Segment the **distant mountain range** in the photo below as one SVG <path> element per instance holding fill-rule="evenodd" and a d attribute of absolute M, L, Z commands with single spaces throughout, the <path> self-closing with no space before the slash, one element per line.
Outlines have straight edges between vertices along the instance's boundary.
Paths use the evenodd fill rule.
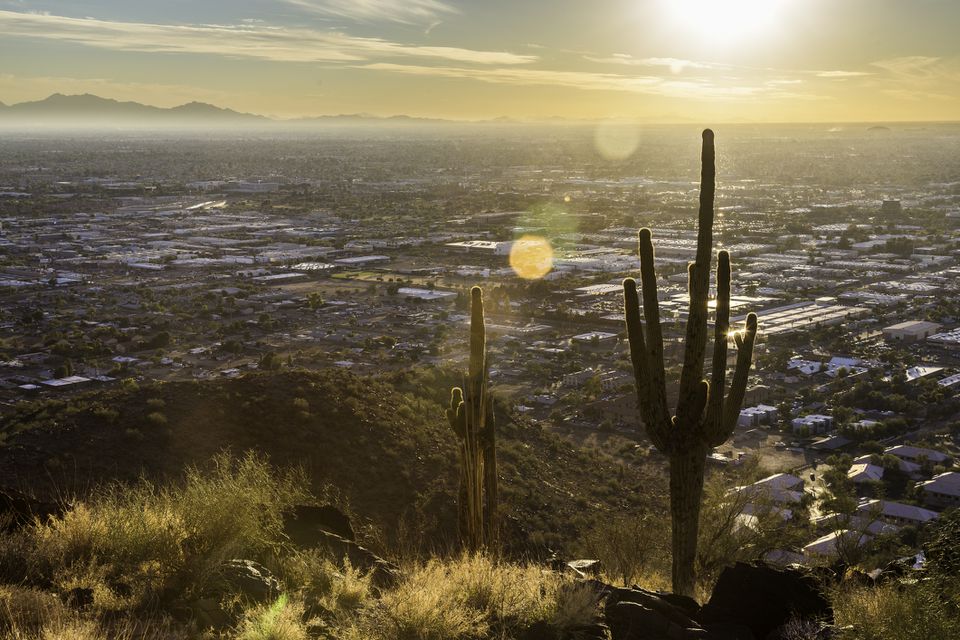
<path fill-rule="evenodd" d="M 382 123 L 401 124 L 454 122 L 447 120 L 418 118 L 404 115 L 384 118 L 365 114 L 357 114 L 303 118 L 291 120 L 279 120 L 260 115 L 240 112 L 206 103 L 193 102 L 170 108 L 163 108 L 130 101 L 123 102 L 90 94 L 70 95 L 55 93 L 45 99 L 9 105 L 0 102 L 0 126 L 12 124 L 39 125 L 134 126 L 207 126 L 270 125 L 274 124 L 301 125 L 332 123 Z"/>

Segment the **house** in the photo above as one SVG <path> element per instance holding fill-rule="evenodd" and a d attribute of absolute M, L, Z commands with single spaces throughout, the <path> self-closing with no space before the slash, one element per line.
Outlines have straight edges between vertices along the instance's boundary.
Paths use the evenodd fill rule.
<path fill-rule="evenodd" d="M 802 502 L 804 486 L 802 479 L 791 474 L 779 473 L 760 480 L 750 485 L 732 488 L 731 492 L 745 493 L 752 498 L 760 498 L 769 500 L 778 505 L 786 505 L 797 504 Z"/>
<path fill-rule="evenodd" d="M 921 469 L 920 465 L 914 463 L 907 460 L 897 458 L 899 459 L 899 470 L 908 475 L 914 476 L 918 475 Z M 854 459 L 852 463 L 856 464 L 871 463 L 872 457 L 869 453 L 866 455 L 860 456 Z"/>
<path fill-rule="evenodd" d="M 862 516 L 870 517 L 874 516 L 882 521 L 897 525 L 920 525 L 925 524 L 939 517 L 939 513 L 928 509 L 896 502 L 880 500 L 869 500 L 859 506 L 857 510 Z"/>
<path fill-rule="evenodd" d="M 935 450 L 907 445 L 898 445 L 896 446 L 887 448 L 883 453 L 893 455 L 903 460 L 906 460 L 917 464 L 921 464 L 925 461 L 935 464 L 944 464 L 950 461 L 949 456 Z"/>
<path fill-rule="evenodd" d="M 943 508 L 960 506 L 960 472 L 947 472 L 935 476 L 930 480 L 920 483 L 916 485 L 923 491 L 927 504 Z"/>
<path fill-rule="evenodd" d="M 884 468 L 879 466 L 868 463 L 857 463 L 852 465 L 847 474 L 848 478 L 855 484 L 861 484 L 869 482 L 877 482 L 882 480 L 884 472 Z"/>
<path fill-rule="evenodd" d="M 855 530 L 843 529 L 843 530 L 831 532 L 809 543 L 802 548 L 803 555 L 808 558 L 831 558 L 839 555 L 839 547 L 846 545 L 853 545 L 857 547 L 863 546 L 871 537 Z"/>

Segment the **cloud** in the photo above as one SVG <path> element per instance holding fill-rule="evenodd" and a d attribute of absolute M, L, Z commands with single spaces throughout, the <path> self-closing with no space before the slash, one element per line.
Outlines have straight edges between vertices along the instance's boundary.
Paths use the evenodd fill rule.
<path fill-rule="evenodd" d="M 788 96 L 773 87 L 745 85 L 722 85 L 701 79 L 677 80 L 655 76 L 633 76 L 617 74 L 523 68 L 470 68 L 411 65 L 388 63 L 374 63 L 357 66 L 362 69 L 421 76 L 476 80 L 494 84 L 558 86 L 581 90 L 615 91 L 698 99 L 721 99 L 763 96 L 772 97 L 783 97 Z"/>
<path fill-rule="evenodd" d="M 455 7 L 439 0 L 283 0 L 287 3 L 315 13 L 340 17 L 367 22 L 386 21 L 408 24 L 432 24 L 442 17 L 459 13 Z"/>
<path fill-rule="evenodd" d="M 699 62 L 690 60 L 666 57 L 635 58 L 627 54 L 614 54 L 606 57 L 584 56 L 585 60 L 601 64 L 613 64 L 630 66 L 653 67 L 661 67 L 668 68 L 676 74 L 688 69 L 724 69 L 730 67 L 720 64 Z"/>
<path fill-rule="evenodd" d="M 871 63 L 872 66 L 877 67 L 895 75 L 903 77 L 919 79 L 934 77 L 938 70 L 935 68 L 941 59 L 937 57 L 921 56 L 907 56 L 882 60 Z"/>
<path fill-rule="evenodd" d="M 834 70 L 829 70 L 827 71 L 816 71 L 812 73 L 817 77 L 840 79 L 858 77 L 869 76 L 874 74 L 870 72 L 858 71 Z"/>
<path fill-rule="evenodd" d="M 231 25 L 179 25 L 109 21 L 94 19 L 0 11 L 0 30 L 6 38 L 14 36 L 65 41 L 104 49 L 141 52 L 206 54 L 240 58 L 250 58 L 288 62 L 359 62 L 381 57 L 408 57 L 437 59 L 459 63 L 505 65 L 526 64 L 537 60 L 536 56 L 496 51 L 484 51 L 452 47 L 407 45 L 378 38 L 356 37 L 333 31 L 321 31 L 305 28 L 286 28 L 253 24 Z"/>

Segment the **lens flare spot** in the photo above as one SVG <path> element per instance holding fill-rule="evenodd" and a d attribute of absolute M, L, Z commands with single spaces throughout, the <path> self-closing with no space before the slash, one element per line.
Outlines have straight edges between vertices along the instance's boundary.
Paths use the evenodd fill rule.
<path fill-rule="evenodd" d="M 549 241 L 543 237 L 531 235 L 524 235 L 513 242 L 509 257 L 510 265 L 519 278 L 530 280 L 541 279 L 552 270 L 554 254 L 552 247 Z"/>
<path fill-rule="evenodd" d="M 594 135 L 594 142 L 596 150 L 604 159 L 617 161 L 629 158 L 638 148 L 640 140 L 640 135 L 636 126 L 623 123 L 602 123 L 597 126 Z"/>

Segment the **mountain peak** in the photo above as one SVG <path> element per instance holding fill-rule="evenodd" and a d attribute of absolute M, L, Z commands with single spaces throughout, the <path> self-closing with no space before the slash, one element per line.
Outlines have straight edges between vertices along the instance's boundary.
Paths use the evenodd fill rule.
<path fill-rule="evenodd" d="M 83 94 L 68 95 L 57 92 L 42 100 L 18 103 L 2 109 L 4 121 L 13 119 L 47 124 L 53 122 L 61 124 L 89 124 L 146 125 L 189 124 L 202 119 L 203 124 L 215 124 L 219 119 L 226 123 L 268 121 L 261 116 L 241 113 L 209 104 L 195 101 L 172 108 L 159 107 L 131 101 L 120 101 L 87 93 Z"/>

